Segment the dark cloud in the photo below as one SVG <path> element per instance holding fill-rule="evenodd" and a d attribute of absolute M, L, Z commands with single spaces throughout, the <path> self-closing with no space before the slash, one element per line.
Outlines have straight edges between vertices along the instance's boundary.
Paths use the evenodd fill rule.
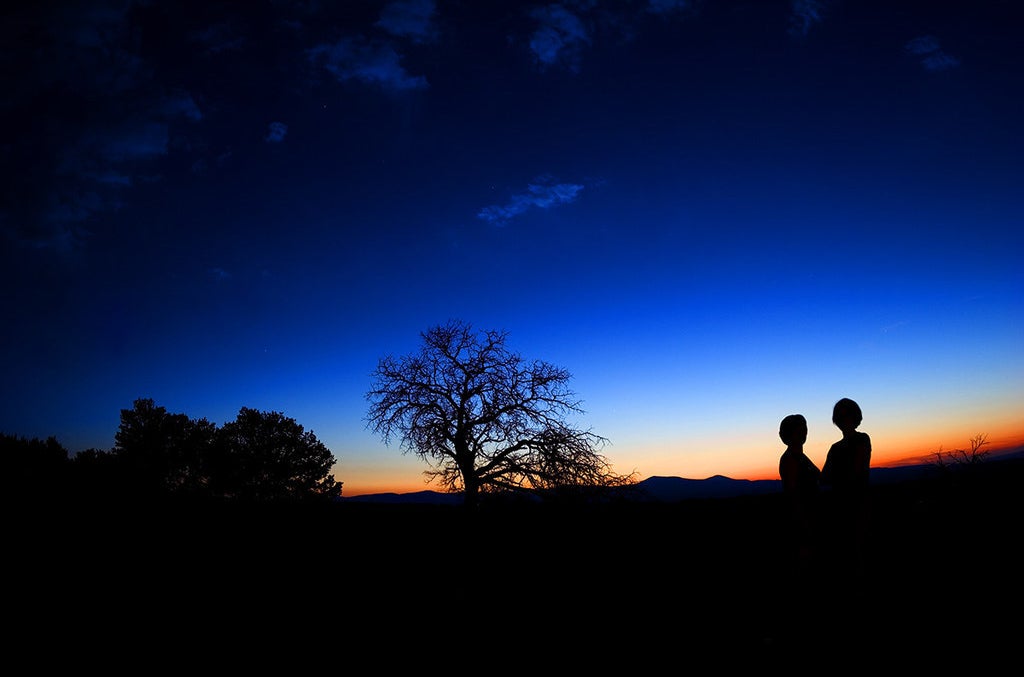
<path fill-rule="evenodd" d="M 647 9 L 650 13 L 664 15 L 693 10 L 695 3 L 691 0 L 648 0 L 647 5 Z"/>
<path fill-rule="evenodd" d="M 120 121 L 117 125 L 107 129 L 91 128 L 83 132 L 77 145 L 69 149 L 59 170 L 87 174 L 105 170 L 110 171 L 123 168 L 127 171 L 133 163 L 148 160 L 168 153 L 169 133 L 168 124 L 145 118 Z"/>
<path fill-rule="evenodd" d="M 390 91 L 420 90 L 429 87 L 426 77 L 410 75 L 401 64 L 401 57 L 392 44 L 388 41 L 358 37 L 348 37 L 329 44 L 320 44 L 307 50 L 308 58 L 315 63 L 321 65 L 340 82 L 345 83 L 354 80 Z"/>
<path fill-rule="evenodd" d="M 283 142 L 288 130 L 287 124 L 277 121 L 269 123 L 267 135 L 265 137 L 265 141 L 272 143 L 278 143 Z"/>
<path fill-rule="evenodd" d="M 397 37 L 410 39 L 414 42 L 421 43 L 433 42 L 438 38 L 437 29 L 433 20 L 436 9 L 435 0 L 397 0 L 386 5 L 382 10 L 376 25 L 391 35 Z"/>
<path fill-rule="evenodd" d="M 34 247 L 63 249 L 81 244 L 90 234 L 87 222 L 94 217 L 121 208 L 127 188 L 154 177 L 153 163 L 169 154 L 173 125 L 200 122 L 204 115 L 189 92 L 179 87 L 165 87 L 154 78 L 154 66 L 143 57 L 130 2 L 44 3 L 14 14 L 3 30 L 4 58 L 16 73 L 1 108 L 4 129 L 20 131 L 6 136 L 4 147 L 5 186 L 0 225 L 5 239 Z"/>
<path fill-rule="evenodd" d="M 72 245 L 89 237 L 89 222 L 125 205 L 134 186 L 168 176 L 169 157 L 177 157 L 182 172 L 206 176 L 244 149 L 223 139 L 229 132 L 258 143 L 261 126 L 282 112 L 253 108 L 246 127 L 235 123 L 239 111 L 223 85 L 227 80 L 247 103 L 274 100 L 310 86 L 311 69 L 345 84 L 360 84 L 389 93 L 429 90 L 430 84 L 413 57 L 427 56 L 440 39 L 439 20 L 458 20 L 439 14 L 452 8 L 432 0 L 396 0 L 353 10 L 306 2 L 265 3 L 257 13 L 214 8 L 201 14 L 160 2 L 133 3 L 113 0 L 84 3 L 48 2 L 8 11 L 0 28 L 0 54 L 7 72 L 5 96 L 0 102 L 1 125 L 8 132 L 2 146 L 5 181 L 0 209 L 0 232 L 4 239 L 41 247 Z M 611 3 L 588 0 L 564 0 L 517 10 L 517 20 L 528 20 L 512 31 L 519 48 L 526 48 L 539 68 L 579 72 L 588 49 L 605 42 L 621 43 L 646 22 L 661 21 L 680 14 L 696 15 L 695 0 L 649 0 Z M 506 204 L 487 207 L 478 216 L 490 222 L 504 222 L 532 207 L 545 208 L 574 200 L 583 186 L 538 181 Z M 961 64 L 931 35 L 910 40 L 905 49 L 930 71 L 949 70 Z M 804 36 L 822 21 L 830 0 L 793 0 L 779 9 L 789 13 L 793 35 Z M 268 143 L 284 142 L 289 127 L 278 121 L 270 123 L 261 139 Z M 223 123 L 230 110 L 233 125 Z"/>
<path fill-rule="evenodd" d="M 906 43 L 905 50 L 918 58 L 922 66 L 929 71 L 943 71 L 958 67 L 960 64 L 960 60 L 942 50 L 939 40 L 935 36 L 927 35 L 914 38 Z"/>
<path fill-rule="evenodd" d="M 906 51 L 915 55 L 924 55 L 935 51 L 939 49 L 939 44 L 937 39 L 933 36 L 921 36 L 908 41 L 905 46 Z"/>
<path fill-rule="evenodd" d="M 206 55 L 217 55 L 225 52 L 242 50 L 246 43 L 246 38 L 234 24 L 228 21 L 223 21 L 212 25 L 200 27 L 192 32 L 189 37 L 191 41 L 201 45 Z"/>
<path fill-rule="evenodd" d="M 583 49 L 591 43 L 591 37 L 581 18 L 562 5 L 556 4 L 534 9 L 530 14 L 539 24 L 529 39 L 529 46 L 538 64 L 542 69 L 558 65 L 576 73 L 580 68 Z"/>
<path fill-rule="evenodd" d="M 798 37 L 806 37 L 814 26 L 822 22 L 824 7 L 824 3 L 820 0 L 792 0 L 790 10 L 789 34 Z"/>
<path fill-rule="evenodd" d="M 650 0 L 640 3 L 604 3 L 593 0 L 563 0 L 563 2 L 551 3 L 529 9 L 527 14 L 534 27 L 525 40 L 530 53 L 541 72 L 558 68 L 574 73 L 580 72 L 587 50 L 600 44 L 626 44 L 638 34 L 643 23 L 653 17 L 660 20 L 696 15 L 699 3 L 692 0 Z"/>

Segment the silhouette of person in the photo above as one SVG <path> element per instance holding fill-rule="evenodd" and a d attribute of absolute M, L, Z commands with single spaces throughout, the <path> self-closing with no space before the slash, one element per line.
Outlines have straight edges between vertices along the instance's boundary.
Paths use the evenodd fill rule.
<path fill-rule="evenodd" d="M 835 573 L 855 576 L 850 582 L 858 588 L 855 592 L 859 592 L 865 573 L 865 551 L 869 512 L 869 486 L 871 451 L 871 440 L 868 434 L 857 430 L 862 421 L 861 407 L 852 399 L 842 398 L 834 404 L 832 420 L 842 433 L 842 439 L 831 445 L 821 472 L 821 483 L 825 487 L 829 504 L 831 550 L 838 568 Z"/>
<path fill-rule="evenodd" d="M 796 554 L 796 574 L 808 573 L 816 549 L 817 529 L 817 519 L 820 470 L 803 451 L 808 432 L 806 418 L 799 414 L 791 414 L 782 419 L 779 429 L 779 437 L 787 447 L 779 459 L 779 473 L 791 523 L 790 537 Z"/>

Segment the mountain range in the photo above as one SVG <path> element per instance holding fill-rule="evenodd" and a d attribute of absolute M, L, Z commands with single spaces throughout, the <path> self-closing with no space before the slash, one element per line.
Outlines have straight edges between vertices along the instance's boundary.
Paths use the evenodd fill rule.
<path fill-rule="evenodd" d="M 735 479 L 720 475 L 716 475 L 703 479 L 691 479 L 672 476 L 652 476 L 628 487 L 613 490 L 620 499 L 653 502 L 672 502 L 694 499 L 729 498 L 770 494 L 781 492 L 781 480 L 757 480 Z M 367 494 L 349 497 L 341 497 L 340 501 L 383 504 L 412 504 L 457 505 L 462 503 L 462 493 L 446 493 L 428 490 L 418 492 Z M 871 468 L 871 484 L 884 484 L 919 479 L 939 470 L 932 464 Z"/>

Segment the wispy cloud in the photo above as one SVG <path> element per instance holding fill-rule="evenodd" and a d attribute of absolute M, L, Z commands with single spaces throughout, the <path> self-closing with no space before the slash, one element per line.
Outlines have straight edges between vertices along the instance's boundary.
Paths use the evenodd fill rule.
<path fill-rule="evenodd" d="M 648 0 L 647 5 L 647 10 L 654 14 L 663 15 L 692 10 L 694 6 L 693 0 Z"/>
<path fill-rule="evenodd" d="M 119 165 L 136 161 L 143 161 L 164 155 L 168 152 L 169 136 L 168 124 L 143 118 L 134 120 L 124 120 L 108 128 L 91 128 L 83 132 L 79 140 L 64 159 L 60 170 L 71 172 L 94 172 L 100 169 L 110 169 L 112 165 Z"/>
<path fill-rule="evenodd" d="M 434 0 L 397 0 L 386 5 L 382 10 L 376 25 L 394 37 L 408 38 L 417 43 L 425 43 L 437 41 L 438 32 L 433 19 L 436 11 L 436 4 Z"/>
<path fill-rule="evenodd" d="M 241 50 L 246 45 L 246 40 L 237 27 L 231 21 L 224 21 L 197 29 L 187 36 L 189 40 L 201 46 L 207 55 L 215 55 L 225 52 Z"/>
<path fill-rule="evenodd" d="M 960 63 L 959 59 L 945 52 L 941 47 L 939 40 L 935 36 L 928 35 L 915 38 L 906 43 L 905 50 L 919 59 L 922 66 L 928 71 L 943 71 L 958 67 Z"/>
<path fill-rule="evenodd" d="M 179 91 L 164 95 L 154 106 L 154 112 L 165 118 L 173 118 L 182 117 L 193 122 L 197 122 L 203 120 L 203 114 L 191 95 L 186 92 Z"/>
<path fill-rule="evenodd" d="M 589 32 L 580 17 L 560 4 L 554 4 L 532 10 L 530 14 L 539 24 L 531 36 L 529 46 L 537 62 L 542 69 L 558 65 L 562 66 L 573 72 L 578 72 L 582 59 L 582 51 L 592 41 Z"/>
<path fill-rule="evenodd" d="M 792 0 L 791 4 L 789 22 L 789 34 L 796 37 L 806 37 L 814 26 L 820 23 L 823 19 L 824 3 L 820 0 Z"/>
<path fill-rule="evenodd" d="M 345 83 L 353 80 L 394 92 L 425 89 L 429 86 L 425 77 L 410 75 L 401 64 L 401 57 L 392 44 L 384 40 L 355 37 L 345 37 L 333 43 L 321 44 L 307 50 L 308 58 L 315 63 L 321 64 L 340 82 Z"/>
<path fill-rule="evenodd" d="M 20 75 L 5 91 L 4 113 L 9 123 L 22 126 L 27 133 L 12 136 L 5 149 L 9 180 L 5 182 L 0 224 L 4 238 L 25 246 L 63 250 L 85 243 L 91 233 L 86 223 L 95 217 L 120 209 L 131 186 L 160 175 L 156 162 L 168 156 L 175 130 L 203 120 L 203 113 L 188 90 L 167 87 L 154 78 L 154 71 L 132 36 L 134 19 L 128 4 L 119 2 L 65 3 L 58 9 L 45 2 L 19 13 L 17 26 L 5 27 L 3 37 L 12 66 Z M 39 55 L 39 44 L 46 44 L 47 59 L 21 55 Z M 35 105 L 42 97 L 50 103 L 45 108 Z M 82 105 L 88 101 L 88 115 L 82 115 Z M 46 134 L 30 133 L 34 130 L 48 130 Z"/>
<path fill-rule="evenodd" d="M 584 188 L 583 184 L 563 183 L 556 183 L 552 177 L 546 175 L 537 178 L 534 182 L 528 184 L 526 192 L 513 195 L 505 204 L 487 206 L 480 210 L 477 215 L 480 219 L 496 225 L 505 225 L 513 218 L 533 208 L 548 209 L 560 205 L 574 202 Z"/>
<path fill-rule="evenodd" d="M 227 166 L 232 160 L 234 154 L 230 149 L 212 157 L 204 156 L 197 159 L 192 163 L 191 168 L 192 173 L 198 175 L 204 175 L 212 168 L 219 168 Z"/>
<path fill-rule="evenodd" d="M 272 143 L 278 143 L 283 142 L 288 130 L 288 126 L 284 123 L 276 121 L 269 123 L 267 135 L 265 137 L 265 141 Z"/>
<path fill-rule="evenodd" d="M 672 20 L 681 16 L 692 16 L 698 14 L 700 2 L 696 0 L 648 0 L 636 3 L 610 3 L 593 0 L 562 0 L 529 9 L 528 15 L 534 27 L 526 39 L 528 49 L 540 71 L 563 69 L 572 73 L 580 73 L 586 52 L 590 48 L 605 41 L 621 44 L 634 40 L 644 22 L 654 17 L 659 20 Z"/>

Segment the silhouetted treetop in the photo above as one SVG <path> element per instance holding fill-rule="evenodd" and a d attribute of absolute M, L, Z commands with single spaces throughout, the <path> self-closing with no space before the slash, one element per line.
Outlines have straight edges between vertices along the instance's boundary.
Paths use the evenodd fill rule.
<path fill-rule="evenodd" d="M 224 500 L 273 501 L 335 498 L 341 494 L 341 485 L 330 472 L 336 460 L 328 448 L 293 419 L 276 412 L 265 412 L 243 407 L 235 420 L 219 428 L 206 419 L 192 419 L 184 414 L 173 414 L 146 397 L 134 400 L 132 408 L 123 410 L 112 450 L 89 449 L 70 457 L 54 438 L 30 441 L 5 435 L 0 436 L 0 451 L 6 469 L 2 476 L 12 490 L 54 498 L 67 491 L 80 499 L 125 500 L 147 500 L 183 497 Z"/>
<path fill-rule="evenodd" d="M 0 433 L 0 490 L 5 498 L 24 498 L 50 495 L 56 491 L 63 491 L 69 456 L 67 450 L 52 436 L 44 440 Z"/>
<path fill-rule="evenodd" d="M 243 407 L 233 422 L 226 423 L 218 433 L 218 463 L 212 479 L 219 492 L 235 497 L 252 500 L 290 500 L 314 497 L 330 498 L 340 495 L 342 485 L 329 473 L 336 459 L 326 446 L 294 420 L 278 412 L 263 412 Z"/>
<path fill-rule="evenodd" d="M 566 416 L 583 413 L 582 405 L 568 385 L 570 372 L 540 360 L 528 361 L 506 347 L 507 333 L 492 330 L 475 332 L 468 323 L 453 321 L 422 333 L 423 345 L 418 353 L 398 358 L 389 356 L 379 360 L 367 398 L 370 403 L 367 424 L 388 443 L 397 438 L 404 453 L 414 452 L 434 467 L 424 472 L 428 479 L 437 479 L 447 491 L 464 491 L 466 504 L 476 504 L 479 493 L 515 489 L 549 489 L 573 486 L 604 486 L 628 483 L 633 478 L 617 475 L 599 450 L 608 440 L 588 430 L 578 430 L 566 422 Z"/>

